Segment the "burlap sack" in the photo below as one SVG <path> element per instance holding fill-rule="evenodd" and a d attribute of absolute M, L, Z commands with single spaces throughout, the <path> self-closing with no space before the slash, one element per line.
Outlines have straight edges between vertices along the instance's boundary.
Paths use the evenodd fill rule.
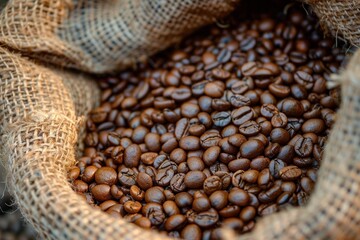
<path fill-rule="evenodd" d="M 122 220 L 116 220 L 102 212 L 95 211 L 73 192 L 66 178 L 66 169 L 75 163 L 76 142 L 80 139 L 78 132 L 82 129 L 85 115 L 96 103 L 99 97 L 99 91 L 94 81 L 90 76 L 57 67 L 69 67 L 86 72 L 99 73 L 117 70 L 168 46 L 200 26 L 211 22 L 232 10 L 236 1 L 208 0 L 169 1 L 157 0 L 94 0 L 90 1 L 52 0 L 13 0 L 0 15 L 0 119 L 1 153 L 9 174 L 8 185 L 26 219 L 32 223 L 42 239 L 167 239 L 155 232 L 146 231 Z M 336 123 L 327 146 L 317 185 L 307 207 L 294 209 L 268 217 L 258 223 L 255 230 L 242 239 L 354 239 L 360 236 L 360 171 L 360 77 L 360 53 L 358 50 L 341 76 L 343 99 Z M 341 1 L 309 1 L 322 23 L 333 34 L 346 38 L 355 45 L 359 43 L 359 7 L 356 0 Z M 231 233 L 226 233 L 232 238 L 237 238 Z M 334 12 L 338 14 L 336 18 L 331 16 Z M 48 62 L 58 66 L 49 66 Z"/>

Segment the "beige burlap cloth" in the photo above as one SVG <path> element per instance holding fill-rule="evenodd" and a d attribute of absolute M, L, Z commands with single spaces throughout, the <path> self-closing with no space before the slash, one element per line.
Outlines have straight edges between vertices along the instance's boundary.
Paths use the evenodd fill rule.
<path fill-rule="evenodd" d="M 12 0 L 0 15 L 0 152 L 8 173 L 8 185 L 25 218 L 32 223 L 42 239 L 118 239 L 145 240 L 166 239 L 157 233 L 143 230 L 122 220 L 116 220 L 99 211 L 95 211 L 73 192 L 66 178 L 66 170 L 75 163 L 75 153 L 85 114 L 98 102 L 99 90 L 91 77 L 79 71 L 90 73 L 104 73 L 123 68 L 177 42 L 185 35 L 197 28 L 229 13 L 236 6 L 237 0 L 188 0 L 184 1 L 168 0 Z M 354 239 L 360 237 L 360 71 L 360 52 L 357 51 L 340 77 L 342 84 L 342 103 L 337 120 L 328 143 L 315 191 L 306 207 L 294 209 L 267 217 L 260 221 L 253 232 L 241 237 L 245 239 Z M 358 0 L 329 1 L 325 0 L 318 1 L 308 0 L 310 4 L 328 33 L 347 40 L 356 46 L 360 46 L 360 10 Z M 72 72 L 64 67 L 77 70 Z"/>

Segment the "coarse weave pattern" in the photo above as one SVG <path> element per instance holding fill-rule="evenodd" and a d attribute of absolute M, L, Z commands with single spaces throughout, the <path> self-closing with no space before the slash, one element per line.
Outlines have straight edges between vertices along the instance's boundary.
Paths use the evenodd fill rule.
<path fill-rule="evenodd" d="M 73 72 L 60 68 L 46 66 L 36 61 L 41 60 L 62 67 L 69 67 L 92 73 L 109 72 L 123 68 L 137 60 L 150 55 L 178 41 L 193 30 L 231 11 L 236 1 L 200 0 L 175 1 L 153 0 L 105 0 L 101 1 L 39 0 L 13 0 L 0 15 L 0 137 L 0 153 L 9 173 L 8 185 L 26 219 L 32 223 L 42 239 L 119 239 L 144 240 L 167 239 L 158 233 L 143 230 L 122 220 L 117 220 L 98 210 L 94 210 L 72 190 L 66 178 L 66 170 L 75 163 L 76 142 L 81 139 L 78 133 L 84 126 L 84 115 L 99 101 L 99 91 L 93 79 L 87 75 Z M 240 238 L 245 239 L 354 239 L 360 236 L 360 101 L 360 51 L 353 56 L 347 68 L 341 75 L 343 99 L 336 123 L 329 140 L 316 187 L 308 206 L 275 214 L 260 221 L 253 232 Z M 359 41 L 359 7 L 356 0 L 341 1 L 342 5 L 334 1 L 310 1 L 314 10 L 333 35 L 337 35 L 334 29 L 345 29 L 355 25 L 354 31 L 342 32 L 343 37 L 356 45 Z M 332 11 L 338 13 L 341 18 L 325 18 Z M 31 57 L 38 60 L 30 60 L 25 57 Z"/>
<path fill-rule="evenodd" d="M 0 42 L 16 50 L 20 50 L 27 55 L 61 66 L 73 68 L 92 73 L 100 73 L 117 71 L 132 64 L 137 60 L 141 60 L 181 40 L 185 35 L 190 34 L 193 30 L 227 14 L 233 9 L 237 0 L 154 0 L 93 0 L 89 1 L 79 0 L 12 0 L 6 7 L 0 16 Z"/>
<path fill-rule="evenodd" d="M 316 14 L 319 18 L 321 26 L 326 34 L 330 34 L 337 38 L 340 38 L 344 40 L 348 41 L 355 46 L 359 48 L 360 46 L 360 0 L 340 0 L 342 1 L 334 0 L 306 0 L 303 2 L 309 3 Z"/>

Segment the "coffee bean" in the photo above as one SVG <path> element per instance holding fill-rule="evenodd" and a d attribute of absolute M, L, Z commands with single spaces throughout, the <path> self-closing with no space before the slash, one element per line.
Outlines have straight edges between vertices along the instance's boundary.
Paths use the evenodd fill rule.
<path fill-rule="evenodd" d="M 221 137 L 218 131 L 214 130 L 207 130 L 202 136 L 201 134 L 200 141 L 200 145 L 204 148 L 206 149 L 217 145 L 221 138 Z"/>
<path fill-rule="evenodd" d="M 109 167 L 100 167 L 95 173 L 95 180 L 97 184 L 106 184 L 111 186 L 112 185 L 116 183 L 117 178 L 117 174 L 115 170 L 113 168 Z"/>
<path fill-rule="evenodd" d="M 204 152 L 203 159 L 204 163 L 208 166 L 213 165 L 218 158 L 219 155 L 221 150 L 220 147 L 216 146 L 213 146 L 209 148 Z"/>
<path fill-rule="evenodd" d="M 216 209 L 216 210 L 220 210 L 224 208 L 227 205 L 228 201 L 228 193 L 225 191 L 220 190 L 213 192 L 209 197 L 210 202 L 212 207 Z"/>
<path fill-rule="evenodd" d="M 199 171 L 189 171 L 185 176 L 184 182 L 186 187 L 190 188 L 194 188 L 194 189 L 202 187 L 204 182 L 206 178 L 205 174 L 203 172 Z"/>
<path fill-rule="evenodd" d="M 291 181 L 296 179 L 301 176 L 302 172 L 300 171 L 302 170 L 295 166 L 287 166 L 283 168 L 279 171 L 280 178 L 286 181 Z"/>
<path fill-rule="evenodd" d="M 198 197 L 200 198 L 195 198 L 192 204 L 192 209 L 197 212 L 201 212 L 209 210 L 211 208 L 211 204 L 209 199 L 206 197 Z"/>
<path fill-rule="evenodd" d="M 185 239 L 186 240 L 201 240 L 202 238 L 202 233 L 201 229 L 198 225 L 194 224 L 189 224 L 184 227 L 184 228 L 181 232 L 181 238 Z"/>
<path fill-rule="evenodd" d="M 218 221 L 219 220 L 219 216 L 216 210 L 212 209 L 209 210 L 198 214 L 197 214 L 194 220 L 194 223 L 203 228 L 208 228 L 215 225 Z"/>
<path fill-rule="evenodd" d="M 185 179 L 185 174 L 183 173 L 176 173 L 172 179 L 171 178 L 170 185 L 171 189 L 175 192 L 180 192 L 185 190 L 186 186 L 184 181 Z"/>
<path fill-rule="evenodd" d="M 260 141 L 255 139 L 253 140 L 249 140 L 242 144 L 240 148 L 240 152 L 242 157 L 251 159 L 256 157 L 262 154 L 264 150 L 264 144 Z"/>
<path fill-rule="evenodd" d="M 244 135 L 250 137 L 248 136 L 253 136 L 257 134 L 261 131 L 261 127 L 256 122 L 251 120 L 244 123 L 239 126 L 239 132 Z"/>
<path fill-rule="evenodd" d="M 145 193 L 145 201 L 148 203 L 157 203 L 162 204 L 166 199 L 163 190 L 157 187 L 152 187 L 148 189 L 147 189 Z"/>
<path fill-rule="evenodd" d="M 301 157 L 309 157 L 311 154 L 313 150 L 313 144 L 311 139 L 310 138 L 306 138 L 300 137 L 295 143 L 294 147 L 296 154 L 300 156 Z"/>
<path fill-rule="evenodd" d="M 325 129 L 325 124 L 323 120 L 321 119 L 310 119 L 303 123 L 301 130 L 305 133 L 310 133 L 321 134 Z"/>
<path fill-rule="evenodd" d="M 105 184 L 98 184 L 91 189 L 91 193 L 96 200 L 102 202 L 108 200 L 112 199 L 111 198 L 110 190 L 110 186 Z"/>
<path fill-rule="evenodd" d="M 286 163 L 279 159 L 275 159 L 270 161 L 269 168 L 270 172 L 273 177 L 278 178 L 280 177 L 280 170 L 284 168 L 286 165 Z"/>
<path fill-rule="evenodd" d="M 228 196 L 228 199 L 231 203 L 241 207 L 241 206 L 245 206 L 249 203 L 250 199 L 249 194 L 245 191 L 241 189 L 237 188 L 233 188 L 230 192 Z"/>
<path fill-rule="evenodd" d="M 184 215 L 178 214 L 177 214 L 170 216 L 165 222 L 165 229 L 168 231 L 179 230 L 183 228 L 187 221 L 186 217 Z"/>
<path fill-rule="evenodd" d="M 289 142 L 290 138 L 290 135 L 285 129 L 281 128 L 275 128 L 271 131 L 270 135 L 270 139 L 273 143 L 277 143 L 281 145 L 284 145 Z"/>
<path fill-rule="evenodd" d="M 188 193 L 186 192 L 181 192 L 175 195 L 175 201 L 177 205 L 179 208 L 183 208 L 189 206 L 191 206 L 193 201 L 193 197 Z"/>
<path fill-rule="evenodd" d="M 231 112 L 231 119 L 234 124 L 238 126 L 244 123 L 249 120 L 251 120 L 254 116 L 254 110 L 247 106 L 243 106 Z"/>
<path fill-rule="evenodd" d="M 232 118 L 230 114 L 230 112 L 223 111 L 221 112 L 215 112 L 212 114 L 211 115 L 212 120 L 215 126 L 221 127 L 225 127 L 226 126 L 231 122 Z"/>
<path fill-rule="evenodd" d="M 125 203 L 124 206 L 125 211 L 129 213 L 137 213 L 141 210 L 142 204 L 136 201 L 135 202 L 133 201 L 129 201 Z"/>
<path fill-rule="evenodd" d="M 137 174 L 131 169 L 127 168 L 122 168 L 118 174 L 118 179 L 121 184 L 127 186 L 127 187 L 131 187 L 131 186 L 136 184 L 136 178 Z"/>
<path fill-rule="evenodd" d="M 209 195 L 214 192 L 223 188 L 222 181 L 220 177 L 216 176 L 211 176 L 206 178 L 203 184 L 203 188 L 206 194 Z"/>

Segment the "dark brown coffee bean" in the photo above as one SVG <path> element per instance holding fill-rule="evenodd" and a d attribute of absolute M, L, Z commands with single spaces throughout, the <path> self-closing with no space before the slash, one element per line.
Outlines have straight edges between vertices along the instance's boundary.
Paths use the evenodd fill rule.
<path fill-rule="evenodd" d="M 265 203 L 269 203 L 275 199 L 282 193 L 281 188 L 280 186 L 276 185 L 274 185 L 274 186 L 266 190 L 259 193 L 258 198 L 260 202 Z"/>
<path fill-rule="evenodd" d="M 198 197 L 200 198 L 195 198 L 192 204 L 192 209 L 197 212 L 201 212 L 209 210 L 211 208 L 211 204 L 209 199 L 206 197 Z"/>
<path fill-rule="evenodd" d="M 325 129 L 325 124 L 323 120 L 321 119 L 310 119 L 303 123 L 301 130 L 305 133 L 310 133 L 321 134 Z"/>
<path fill-rule="evenodd" d="M 98 169 L 97 167 L 93 166 L 87 166 L 84 170 L 82 177 L 82 180 L 87 183 L 90 183 L 94 181 L 95 177 L 95 173 Z"/>
<path fill-rule="evenodd" d="M 287 164 L 283 161 L 279 159 L 275 159 L 270 161 L 269 168 L 270 172 L 273 177 L 278 178 L 280 177 L 280 170 L 284 168 L 286 165 Z"/>
<path fill-rule="evenodd" d="M 283 113 L 279 112 L 279 113 L 274 114 L 272 118 L 271 119 L 271 123 L 274 128 L 281 128 L 286 126 L 288 122 L 287 116 Z"/>
<path fill-rule="evenodd" d="M 211 117 L 214 125 L 218 127 L 224 127 L 231 123 L 232 118 L 230 112 L 224 111 L 220 112 L 215 112 L 211 114 Z"/>
<path fill-rule="evenodd" d="M 98 201 L 102 202 L 111 199 L 110 186 L 105 184 L 98 184 L 91 189 L 91 193 L 94 198 Z"/>
<path fill-rule="evenodd" d="M 112 185 L 116 183 L 117 179 L 117 174 L 115 170 L 113 168 L 109 167 L 100 167 L 95 173 L 95 180 L 97 184 L 106 184 L 111 186 Z"/>
<path fill-rule="evenodd" d="M 222 97 L 223 94 L 225 89 L 223 89 L 225 88 L 220 86 L 222 85 L 217 84 L 214 82 L 210 82 L 205 85 L 204 93 L 208 96 L 214 98 L 218 98 Z"/>
<path fill-rule="evenodd" d="M 253 159 L 252 160 L 250 164 L 250 168 L 258 171 L 261 171 L 269 166 L 270 160 L 269 158 L 261 156 L 257 157 Z"/>
<path fill-rule="evenodd" d="M 230 144 L 236 147 L 240 147 L 245 141 L 246 143 L 246 138 L 241 134 L 234 134 L 230 136 L 229 135 L 228 141 Z"/>
<path fill-rule="evenodd" d="M 278 109 L 272 104 L 264 104 L 263 106 L 262 104 L 260 111 L 261 115 L 268 119 L 271 119 L 274 115 L 274 114 L 278 113 Z"/>
<path fill-rule="evenodd" d="M 201 229 L 198 225 L 194 224 L 189 224 L 184 227 L 184 228 L 181 232 L 181 238 L 185 239 L 186 240 L 201 240 L 202 238 L 202 233 Z"/>
<path fill-rule="evenodd" d="M 295 142 L 294 149 L 295 151 L 298 156 L 303 157 L 309 157 L 311 154 L 313 150 L 313 143 L 311 139 L 309 138 L 305 138 L 301 137 Z"/>
<path fill-rule="evenodd" d="M 184 181 L 186 187 L 195 189 L 200 188 L 202 187 L 204 182 L 206 178 L 205 174 L 201 171 L 188 171 L 190 172 L 186 173 Z"/>
<path fill-rule="evenodd" d="M 304 71 L 296 71 L 294 75 L 294 80 L 299 84 L 303 86 L 307 89 L 311 89 L 312 88 L 314 84 L 314 80 L 312 76 L 308 73 Z"/>
<path fill-rule="evenodd" d="M 307 177 L 303 177 L 302 179 L 301 177 L 300 185 L 303 190 L 308 194 L 309 194 L 313 191 L 314 187 L 314 183 L 311 179 Z"/>
<path fill-rule="evenodd" d="M 164 212 L 168 215 L 166 216 L 171 216 L 176 214 L 180 214 L 180 210 L 179 209 L 174 201 L 168 201 L 170 200 L 166 201 L 165 201 L 163 205 Z"/>
<path fill-rule="evenodd" d="M 285 181 L 292 181 L 300 177 L 302 173 L 300 169 L 298 167 L 294 166 L 287 166 L 283 168 L 279 171 L 279 173 L 280 177 Z"/>
<path fill-rule="evenodd" d="M 184 215 L 178 214 L 177 214 L 170 216 L 165 222 L 165 229 L 168 231 L 178 230 L 182 229 L 185 225 L 187 221 L 187 219 Z"/>
<path fill-rule="evenodd" d="M 221 137 L 218 131 L 216 130 L 207 130 L 200 138 L 200 145 L 204 148 L 206 149 L 211 147 L 213 146 L 217 146 L 221 138 Z"/>
<path fill-rule="evenodd" d="M 171 178 L 170 185 L 171 189 L 175 192 L 180 192 L 185 190 L 186 186 L 184 181 L 185 179 L 185 174 L 183 173 L 176 173 L 172 179 Z"/>
<path fill-rule="evenodd" d="M 164 201 L 165 203 L 166 197 L 165 199 L 164 191 L 157 187 L 152 187 L 148 189 L 147 189 L 145 193 L 145 201 L 148 203 L 156 203 L 163 204 Z"/>
<path fill-rule="evenodd" d="M 209 148 L 204 152 L 203 159 L 204 163 L 208 166 L 213 165 L 216 161 L 217 160 L 221 150 L 220 147 L 216 146 L 213 146 Z"/>
<path fill-rule="evenodd" d="M 145 143 L 148 149 L 153 152 L 159 152 L 161 148 L 160 138 L 159 134 L 155 133 L 148 133 L 145 137 Z"/>
<path fill-rule="evenodd" d="M 136 213 L 137 213 L 141 210 L 142 206 L 140 202 L 134 201 L 129 201 L 125 203 L 124 206 L 125 211 L 131 214 Z"/>
<path fill-rule="evenodd" d="M 170 167 L 166 168 L 160 169 L 159 170 L 155 177 L 155 180 L 158 186 L 160 186 L 165 187 L 169 185 L 171 180 L 172 180 L 175 174 L 175 171 Z"/>
<path fill-rule="evenodd" d="M 216 209 L 216 210 L 220 210 L 224 208 L 227 205 L 228 201 L 228 193 L 225 191 L 220 190 L 213 192 L 209 197 L 210 202 L 212 207 Z"/>
<path fill-rule="evenodd" d="M 137 174 L 131 169 L 127 168 L 122 168 L 118 174 L 118 179 L 121 184 L 128 187 L 132 187 L 131 186 L 136 184 L 136 178 Z"/>
<path fill-rule="evenodd" d="M 182 137 L 179 142 L 179 146 L 183 149 L 187 151 L 196 150 L 198 150 L 200 147 L 200 139 L 198 137 L 192 136 L 184 136 L 186 137 Z"/>
<path fill-rule="evenodd" d="M 242 221 L 247 222 L 248 222 L 254 219 L 257 213 L 255 208 L 251 206 L 246 206 L 248 207 L 243 208 L 241 211 L 239 216 Z"/>
<path fill-rule="evenodd" d="M 243 106 L 231 112 L 231 119 L 234 124 L 238 126 L 244 123 L 249 120 L 250 120 L 254 117 L 254 113 L 253 109 L 247 106 Z"/>
<path fill-rule="evenodd" d="M 257 134 L 261 131 L 261 127 L 256 122 L 251 120 L 244 123 L 239 126 L 239 132 L 244 135 L 250 137 L 248 136 L 253 136 Z"/>
<path fill-rule="evenodd" d="M 277 84 L 270 84 L 269 87 L 269 91 L 275 96 L 280 98 L 284 98 L 288 96 L 290 93 L 290 88 L 288 86 Z"/>
<path fill-rule="evenodd" d="M 197 214 L 194 220 L 194 223 L 203 228 L 208 228 L 215 225 L 218 221 L 219 220 L 219 216 L 216 210 L 212 209 L 209 210 L 198 214 Z"/>
<path fill-rule="evenodd" d="M 204 162 L 201 158 L 197 157 L 189 157 L 187 161 L 189 169 L 191 170 L 189 171 L 200 171 L 204 170 L 205 166 Z"/>
<path fill-rule="evenodd" d="M 298 101 L 294 99 L 288 98 L 282 102 L 282 105 L 280 109 L 288 118 L 291 117 L 301 117 L 304 112 L 304 110 L 302 104 Z"/>
<path fill-rule="evenodd" d="M 175 201 L 177 205 L 180 209 L 186 207 L 191 206 L 193 201 L 193 198 L 189 193 L 185 192 L 181 192 L 175 195 Z"/>
<path fill-rule="evenodd" d="M 255 139 L 253 140 L 249 140 L 242 144 L 240 148 L 240 152 L 242 157 L 251 159 L 263 154 L 264 148 L 264 144 L 260 141 Z"/>
<path fill-rule="evenodd" d="M 288 143 L 290 139 L 290 135 L 285 129 L 281 128 L 275 128 L 271 131 L 270 135 L 270 139 L 273 143 L 277 143 L 281 145 L 284 145 Z"/>
<path fill-rule="evenodd" d="M 248 159 L 244 158 L 240 158 L 232 161 L 228 164 L 228 167 L 231 172 L 235 172 L 239 170 L 243 170 L 245 171 L 249 169 L 251 161 Z"/>
<path fill-rule="evenodd" d="M 230 192 L 228 196 L 228 199 L 231 203 L 241 207 L 241 206 L 245 206 L 249 203 L 250 199 L 249 194 L 245 191 L 241 189 L 237 188 L 233 188 Z"/>
<path fill-rule="evenodd" d="M 203 188 L 206 194 L 209 195 L 218 190 L 221 190 L 223 188 L 222 183 L 222 181 L 220 177 L 216 176 L 211 176 L 206 178 L 203 184 Z"/>
<path fill-rule="evenodd" d="M 139 186 L 141 189 L 146 190 L 152 187 L 153 185 L 153 183 L 151 177 L 147 174 L 142 172 L 138 174 L 136 178 L 136 182 Z"/>

